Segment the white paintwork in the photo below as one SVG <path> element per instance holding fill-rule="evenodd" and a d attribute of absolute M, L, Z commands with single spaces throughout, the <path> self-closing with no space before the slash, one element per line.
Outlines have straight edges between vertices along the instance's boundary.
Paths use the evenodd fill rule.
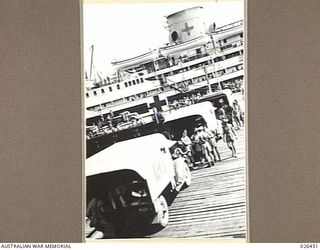
<path fill-rule="evenodd" d="M 174 110 L 169 113 L 164 115 L 164 120 L 165 118 L 164 124 L 166 124 L 166 122 L 177 120 L 183 118 L 196 115 L 200 115 L 205 121 L 206 122 L 209 129 L 213 130 L 220 129 L 220 124 L 216 118 L 215 113 L 216 112 L 214 112 L 216 108 L 209 102 L 201 102 L 203 103 L 199 103 Z"/>
<path fill-rule="evenodd" d="M 152 201 L 156 200 L 166 187 L 174 178 L 175 173 L 174 172 L 173 163 L 169 149 L 175 142 L 168 140 L 161 134 L 154 134 L 150 135 L 117 143 L 87 159 L 85 171 L 86 176 L 90 176 L 127 169 L 134 171 L 147 181 Z"/>
<path fill-rule="evenodd" d="M 209 42 L 210 42 L 210 37 L 206 36 L 208 35 L 203 35 L 201 36 L 195 38 L 195 39 L 182 43 L 165 47 L 160 48 L 160 52 L 163 56 L 167 57 L 171 55 L 179 52 L 181 53 L 189 49 L 199 47 Z"/>
<path fill-rule="evenodd" d="M 129 68 L 135 65 L 148 62 L 150 61 L 154 61 L 157 56 L 156 50 L 153 50 L 141 55 L 123 60 L 115 61 L 111 63 L 114 69 L 117 70 Z"/>
<path fill-rule="evenodd" d="M 173 32 L 177 32 L 178 37 L 177 42 L 185 42 L 205 34 L 206 30 L 204 21 L 202 17 L 203 15 L 203 7 L 194 7 L 192 8 L 186 9 L 172 14 L 167 17 L 168 26 L 170 34 Z M 170 42 L 173 43 L 174 41 L 170 38 Z"/>

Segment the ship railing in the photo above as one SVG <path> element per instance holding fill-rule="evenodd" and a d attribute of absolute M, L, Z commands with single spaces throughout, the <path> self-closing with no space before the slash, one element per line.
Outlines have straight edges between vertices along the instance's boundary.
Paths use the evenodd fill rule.
<path fill-rule="evenodd" d="M 128 113 L 126 117 L 115 117 L 114 120 L 116 120 L 117 125 L 113 125 L 112 120 L 114 119 L 108 119 L 104 122 L 103 123 L 101 122 L 93 127 L 97 127 L 95 129 L 87 130 L 87 138 L 91 139 L 92 138 L 98 137 L 102 135 L 110 134 L 128 129 L 137 128 L 154 121 L 154 114 L 151 110 L 147 113 L 138 115 L 137 113 L 133 113 L 125 112 Z M 133 117 L 135 119 L 131 119 Z M 130 117 L 132 114 L 131 118 Z"/>
<path fill-rule="evenodd" d="M 214 49 L 210 48 L 205 51 L 207 52 L 201 53 L 192 53 L 185 57 L 181 57 L 181 60 L 177 60 L 169 66 L 167 67 L 162 67 L 161 69 L 155 70 L 148 72 L 149 73 L 153 73 L 161 71 L 170 68 L 178 66 L 183 67 L 186 65 L 182 65 L 199 59 L 208 57 L 209 60 L 211 56 L 213 58 L 226 54 L 230 49 L 231 49 L 239 47 L 243 45 L 243 39 L 239 39 L 229 43 L 220 46 L 216 46 L 216 48 Z M 218 53 L 215 55 L 210 55 L 216 53 L 214 52 Z"/>
<path fill-rule="evenodd" d="M 215 49 L 211 48 L 205 49 L 207 50 L 203 53 L 192 53 L 185 57 L 181 57 L 181 59 L 179 60 L 175 60 L 175 62 L 170 64 L 170 66 L 166 67 L 161 67 L 161 69 L 153 70 L 149 70 L 147 74 L 158 73 L 169 68 L 180 66 L 180 67 L 184 67 L 186 65 L 182 65 L 202 58 L 204 58 L 213 59 L 220 56 L 225 55 L 231 49 L 239 47 L 243 45 L 243 39 L 239 39 L 228 43 L 224 44 L 220 46 L 216 46 Z M 123 76 L 120 75 L 119 77 L 111 77 L 103 81 L 97 86 L 91 89 L 112 85 L 111 84 L 119 83 L 123 81 L 130 80 L 130 77 L 127 76 L 129 75 Z M 240 60 L 241 61 L 244 59 Z"/>
<path fill-rule="evenodd" d="M 243 46 L 243 38 L 238 39 L 231 42 L 216 46 L 215 48 L 217 52 L 225 52 L 230 49 L 235 48 L 242 46 Z"/>
<path fill-rule="evenodd" d="M 114 117 L 117 121 L 117 126 L 112 125 L 111 119 L 104 122 L 94 126 L 93 125 L 94 129 L 87 130 L 87 138 L 89 139 L 99 137 L 103 135 L 110 134 L 128 129 L 137 128 L 155 121 L 155 115 L 151 110 L 147 113 L 141 114 L 125 112 L 118 117 Z M 166 105 L 162 106 L 162 115 L 165 116 L 165 114 L 173 112 L 175 110 L 198 103 L 201 97 L 209 93 L 209 90 L 204 90 L 204 92 L 195 91 L 194 93 L 190 92 L 186 92 L 184 97 L 181 98 L 169 103 Z M 243 80 L 236 80 L 234 81 L 223 82 L 224 86 L 230 87 L 230 88 L 234 85 L 239 85 L 243 84 Z M 130 118 L 134 117 L 134 119 Z"/>
<path fill-rule="evenodd" d="M 243 20 L 241 20 L 234 22 L 223 26 L 217 27 L 219 28 L 216 28 L 214 33 L 217 33 L 227 30 L 240 26 L 244 25 L 243 24 Z"/>
<path fill-rule="evenodd" d="M 107 86 L 125 81 L 128 81 L 133 80 L 137 78 L 140 78 L 147 73 L 147 70 L 142 70 L 138 72 L 129 73 L 125 70 L 121 71 L 126 73 L 125 74 L 121 74 L 117 77 L 115 76 L 111 77 L 107 77 L 103 79 L 103 80 L 96 84 L 96 86 L 90 89 L 100 88 L 101 87 Z"/>

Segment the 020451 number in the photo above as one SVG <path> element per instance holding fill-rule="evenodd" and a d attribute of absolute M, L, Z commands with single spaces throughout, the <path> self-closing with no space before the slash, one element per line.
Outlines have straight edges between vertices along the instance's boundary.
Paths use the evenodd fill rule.
<path fill-rule="evenodd" d="M 318 244 L 314 243 L 302 243 L 304 244 L 300 244 L 300 248 L 305 249 L 317 249 L 318 248 Z"/>

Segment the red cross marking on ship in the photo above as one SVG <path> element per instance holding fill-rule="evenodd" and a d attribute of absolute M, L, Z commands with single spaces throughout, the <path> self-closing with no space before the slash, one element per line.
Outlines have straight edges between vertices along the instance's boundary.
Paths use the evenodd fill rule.
<path fill-rule="evenodd" d="M 190 30 L 191 30 L 195 27 L 191 26 L 188 26 L 188 25 L 187 21 L 185 24 L 185 28 L 181 30 L 183 31 L 181 32 L 188 32 L 189 37 L 191 33 L 190 34 Z"/>

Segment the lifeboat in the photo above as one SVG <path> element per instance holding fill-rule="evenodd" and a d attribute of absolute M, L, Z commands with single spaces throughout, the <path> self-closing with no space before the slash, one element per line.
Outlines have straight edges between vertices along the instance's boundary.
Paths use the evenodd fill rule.
<path fill-rule="evenodd" d="M 209 42 L 210 42 L 210 38 L 208 36 L 204 35 L 188 41 L 183 43 L 172 45 L 164 47 L 161 47 L 159 50 L 162 55 L 166 57 L 180 52 L 181 53 L 189 49 L 196 47 L 198 47 Z"/>
<path fill-rule="evenodd" d="M 214 31 L 213 36 L 215 40 L 219 40 L 233 36 L 237 35 L 241 33 L 243 33 L 243 23 L 241 22 L 237 22 L 233 24 L 235 25 L 229 25 L 224 28 L 222 27 L 215 32 Z"/>
<path fill-rule="evenodd" d="M 119 61 L 111 62 L 111 63 L 115 70 L 125 69 L 129 68 L 133 66 L 136 66 L 140 64 L 145 63 L 152 61 L 154 61 L 157 56 L 157 54 L 155 50 L 151 50 L 153 51 L 150 51 L 141 55 L 127 59 Z"/>

